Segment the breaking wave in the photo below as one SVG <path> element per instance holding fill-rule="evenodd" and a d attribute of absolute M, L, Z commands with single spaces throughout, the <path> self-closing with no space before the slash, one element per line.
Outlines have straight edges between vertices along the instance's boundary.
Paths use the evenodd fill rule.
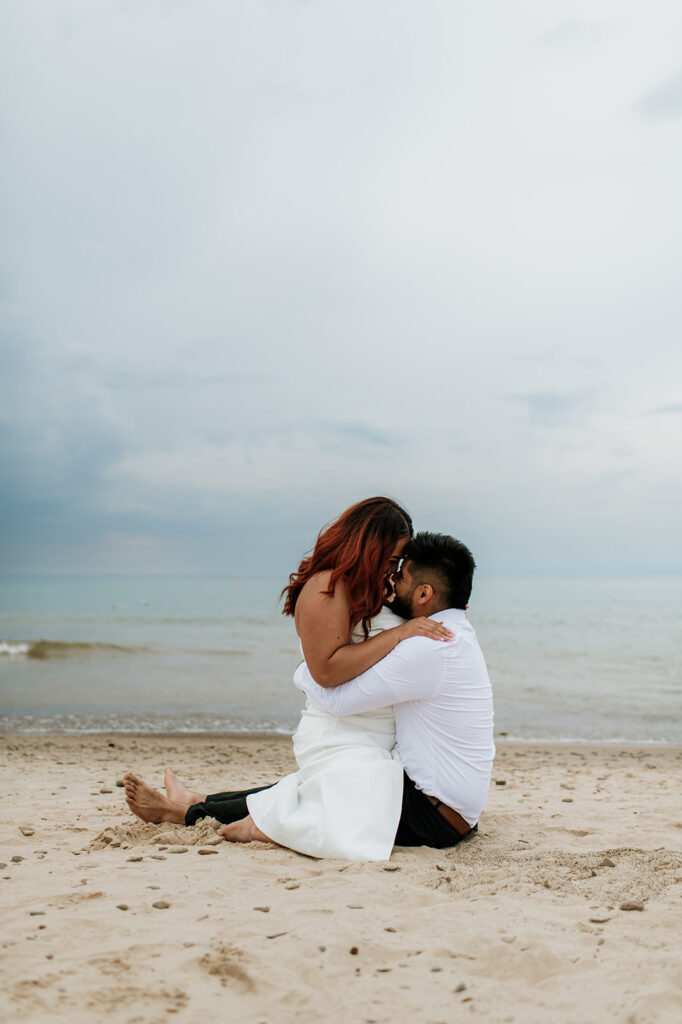
<path fill-rule="evenodd" d="M 0 641 L 0 656 L 7 656 L 11 657 L 22 656 L 38 660 L 45 660 L 55 658 L 67 658 L 77 656 L 100 655 L 110 655 L 140 653 L 149 649 L 142 647 L 128 647 L 115 644 L 96 642 L 70 642 L 39 640 L 26 642 L 6 641 Z"/>

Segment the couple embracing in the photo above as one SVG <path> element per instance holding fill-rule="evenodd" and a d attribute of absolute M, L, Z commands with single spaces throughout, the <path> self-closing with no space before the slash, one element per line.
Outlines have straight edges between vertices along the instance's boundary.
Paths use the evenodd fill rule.
<path fill-rule="evenodd" d="M 450 848 L 474 832 L 488 792 L 494 754 L 492 693 L 485 662 L 466 613 L 476 563 L 464 544 L 445 534 L 413 533 L 410 515 L 392 499 L 377 497 L 357 503 L 321 532 L 312 554 L 304 558 L 284 590 L 284 613 L 294 617 L 304 659 L 293 678 L 307 698 L 293 741 L 298 770 L 270 786 L 208 795 L 189 790 L 166 768 L 166 797 L 129 772 L 124 776 L 127 805 L 144 821 L 170 821 L 191 826 L 207 815 L 224 823 L 218 833 L 231 842 L 270 841 L 311 856 L 367 860 L 388 859 L 393 845 Z"/>

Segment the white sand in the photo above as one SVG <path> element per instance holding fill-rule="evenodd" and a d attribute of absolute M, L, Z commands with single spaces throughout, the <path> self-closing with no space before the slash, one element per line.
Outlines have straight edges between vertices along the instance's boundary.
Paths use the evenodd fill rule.
<path fill-rule="evenodd" d="M 449 851 L 397 849 L 386 864 L 312 860 L 274 846 L 218 844 L 210 822 L 195 830 L 141 825 L 128 811 L 116 782 L 129 767 L 157 786 L 166 763 L 199 789 L 234 788 L 273 780 L 292 767 L 290 740 L 131 736 L 21 737 L 2 740 L 3 791 L 6 795 L 1 836 L 3 1020 L 91 1022 L 220 1021 L 278 1024 L 291 1021 L 408 1022 L 415 1024 L 458 1021 L 655 1024 L 682 1020 L 682 806 L 682 753 L 674 750 L 502 745 L 496 762 L 493 785 L 478 836 Z M 625 899 L 642 902 L 642 912 L 618 909 Z"/>

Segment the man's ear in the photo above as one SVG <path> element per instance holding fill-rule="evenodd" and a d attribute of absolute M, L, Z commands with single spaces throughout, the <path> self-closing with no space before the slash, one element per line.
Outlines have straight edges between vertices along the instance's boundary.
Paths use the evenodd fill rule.
<path fill-rule="evenodd" d="M 418 604 L 422 605 L 426 605 L 430 603 L 434 595 L 433 589 L 431 585 L 427 583 L 425 583 L 418 586 L 415 595 Z"/>

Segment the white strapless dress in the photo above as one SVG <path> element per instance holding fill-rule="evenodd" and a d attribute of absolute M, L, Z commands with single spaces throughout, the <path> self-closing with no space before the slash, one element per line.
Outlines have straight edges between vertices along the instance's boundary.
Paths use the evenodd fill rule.
<path fill-rule="evenodd" d="M 308 702 L 293 738 L 294 753 L 299 769 L 269 789 L 247 797 L 249 811 L 257 827 L 275 842 L 304 854 L 321 858 L 343 858 L 360 862 L 389 859 L 401 812 L 403 784 L 403 767 L 393 754 L 395 727 L 392 707 L 350 716 L 335 717 Z M 403 621 L 386 608 L 372 622 L 371 635 Z M 362 629 L 355 629 L 352 639 L 356 643 L 363 639 Z"/>

